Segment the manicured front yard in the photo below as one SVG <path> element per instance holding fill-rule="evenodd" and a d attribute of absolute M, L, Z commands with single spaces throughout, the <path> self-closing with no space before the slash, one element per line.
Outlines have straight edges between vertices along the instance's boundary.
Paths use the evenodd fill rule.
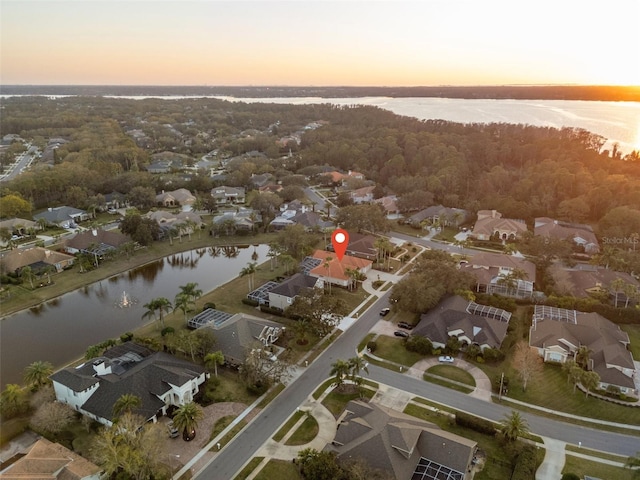
<path fill-rule="evenodd" d="M 561 473 L 576 473 L 580 478 L 584 478 L 584 475 L 602 479 L 631 480 L 635 479 L 633 470 L 621 467 L 617 467 L 576 457 L 570 455 L 566 455 L 565 465 Z"/>
<path fill-rule="evenodd" d="M 466 371 L 454 366 L 448 365 L 434 365 L 427 370 L 427 373 L 443 377 L 462 383 L 475 387 L 476 385 L 475 381 L 472 375 Z"/>
<path fill-rule="evenodd" d="M 304 421 L 293 434 L 285 443 L 287 445 L 291 445 L 295 446 L 300 445 L 304 445 L 310 442 L 318 435 L 319 427 L 317 420 L 310 414 L 306 416 Z"/>
<path fill-rule="evenodd" d="M 361 398 L 360 397 L 360 393 L 349 390 L 342 392 L 335 389 L 326 396 L 322 403 L 334 416 L 336 419 L 340 415 L 349 401 Z M 362 396 L 369 399 L 373 397 L 374 392 L 368 389 L 363 389 Z"/>
<path fill-rule="evenodd" d="M 298 480 L 302 479 L 295 464 L 290 461 L 271 459 L 265 466 L 254 478 L 257 480 L 270 480 L 277 479 Z"/>
<path fill-rule="evenodd" d="M 629 336 L 630 342 L 629 348 L 635 360 L 640 359 L 640 325 L 632 324 L 626 324 L 624 325 L 620 325 L 620 328 L 626 332 Z"/>
<path fill-rule="evenodd" d="M 404 346 L 404 339 L 382 335 L 380 335 L 376 340 L 377 348 L 374 354 L 381 358 L 409 367 L 425 357 L 417 353 L 408 351 Z"/>

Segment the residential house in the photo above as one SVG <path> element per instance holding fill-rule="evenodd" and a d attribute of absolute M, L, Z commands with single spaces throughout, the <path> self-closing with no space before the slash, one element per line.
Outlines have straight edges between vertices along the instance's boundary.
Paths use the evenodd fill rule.
<path fill-rule="evenodd" d="M 0 473 L 1 480 L 102 480 L 102 469 L 74 452 L 57 443 L 52 442 L 44 438 L 39 438 L 30 448 L 25 455 Z"/>
<path fill-rule="evenodd" d="M 375 243 L 378 237 L 371 235 L 354 232 L 349 232 L 349 242 L 346 250 L 346 254 L 356 257 L 374 261 L 378 255 L 378 250 L 375 246 Z M 334 251 L 332 244 L 327 245 L 327 249 L 332 252 Z"/>
<path fill-rule="evenodd" d="M 468 480 L 472 478 L 471 469 L 473 459 L 477 449 L 477 442 L 440 429 L 437 425 L 371 402 L 367 403 L 361 400 L 354 400 L 348 403 L 341 417 L 333 441 L 325 447 L 325 451 L 336 452 L 339 461 L 348 461 L 352 459 L 360 459 L 368 466 L 376 470 L 381 470 L 397 480 L 425 479 Z"/>
<path fill-rule="evenodd" d="M 267 351 L 276 350 L 275 343 L 284 331 L 284 327 L 279 323 L 241 313 L 237 313 L 222 322 L 211 322 L 204 324 L 201 328 L 209 328 L 213 330 L 216 340 L 215 349 L 222 351 L 226 365 L 238 367 L 244 364 L 248 351 L 258 345 Z"/>
<path fill-rule="evenodd" d="M 349 274 L 349 270 L 356 270 L 365 275 L 372 268 L 372 261 L 348 255 L 344 255 L 340 261 L 335 253 L 321 250 L 316 250 L 312 256 L 313 259 L 321 261 L 320 263 L 309 271 L 309 275 L 320 279 L 325 282 L 344 287 L 348 287 L 354 283 L 353 279 Z"/>
<path fill-rule="evenodd" d="M 382 207 L 386 213 L 388 219 L 397 219 L 399 215 L 399 209 L 397 205 L 397 200 L 398 200 L 396 195 L 388 195 L 390 196 L 385 196 L 378 199 L 374 200 L 374 202 L 382 206 Z"/>
<path fill-rule="evenodd" d="M 375 186 L 366 186 L 349 192 L 349 196 L 353 202 L 353 203 L 358 204 L 364 204 L 372 202 L 374 199 L 374 192 Z"/>
<path fill-rule="evenodd" d="M 485 252 L 474 255 L 470 260 L 462 262 L 461 270 L 471 273 L 476 279 L 476 291 L 491 294 L 496 293 L 501 295 L 519 298 L 529 298 L 533 295 L 536 278 L 536 271 L 535 264 L 523 258 L 510 255 Z M 524 278 L 517 278 L 521 273 Z"/>
<path fill-rule="evenodd" d="M 478 217 L 473 229 L 472 236 L 478 240 L 482 240 L 486 241 L 494 238 L 505 241 L 508 240 L 513 240 L 521 238 L 524 233 L 528 231 L 526 223 L 522 220 L 503 218 L 501 213 L 495 210 L 479 210 Z"/>
<path fill-rule="evenodd" d="M 332 222 L 323 220 L 321 216 L 317 213 L 313 211 L 307 211 L 296 214 L 291 220 L 294 224 L 302 225 L 307 231 L 315 231 L 313 230 L 326 231 L 334 229 L 334 224 Z"/>
<path fill-rule="evenodd" d="M 639 303 L 635 298 L 626 296 L 630 292 L 626 290 L 630 286 L 633 291 L 634 286 L 636 291 L 640 290 L 640 282 L 629 273 L 614 271 L 600 266 L 584 264 L 577 264 L 575 267 L 563 269 L 559 275 L 568 277 L 560 282 L 567 291 L 565 293 L 580 298 L 586 298 L 593 295 L 604 295 L 610 297 L 613 305 L 620 307 L 625 307 Z M 616 283 L 621 283 L 624 287 L 616 289 Z"/>
<path fill-rule="evenodd" d="M 141 405 L 132 411 L 155 423 L 160 415 L 166 415 L 169 406 L 180 406 L 192 401 L 209 375 L 203 367 L 162 352 L 154 352 L 143 346 L 129 342 L 111 348 L 104 352 L 102 356 L 88 361 L 74 368 L 70 366 L 51 375 L 56 398 L 60 402 L 68 404 L 80 413 L 110 427 L 114 420 L 113 406 L 123 394 L 131 394 L 141 398 Z"/>
<path fill-rule="evenodd" d="M 262 221 L 261 215 L 253 209 L 240 208 L 238 211 L 229 211 L 213 217 L 212 222 L 213 231 L 220 234 L 230 235 L 236 232 L 244 233 L 253 231 Z"/>
<path fill-rule="evenodd" d="M 258 191 L 261 193 L 277 193 L 282 191 L 283 189 L 282 185 L 270 183 L 263 186 L 259 187 Z"/>
<path fill-rule="evenodd" d="M 147 172 L 153 174 L 158 174 L 169 173 L 171 170 L 171 161 L 165 161 L 155 161 L 150 164 L 146 167 Z"/>
<path fill-rule="evenodd" d="M 559 221 L 548 217 L 540 217 L 535 218 L 534 229 L 534 235 L 571 241 L 577 246 L 583 249 L 586 254 L 597 254 L 600 250 L 599 243 L 591 226 L 584 224 L 572 223 Z"/>
<path fill-rule="evenodd" d="M 51 207 L 40 213 L 33 215 L 33 217 L 37 222 L 41 217 L 46 221 L 48 225 L 53 225 L 67 229 L 76 227 L 78 223 L 90 219 L 90 214 L 86 211 L 66 206 L 61 206 L 59 207 Z"/>
<path fill-rule="evenodd" d="M 192 205 L 196 200 L 196 198 L 189 190 L 182 188 L 176 190 L 168 192 L 162 191 L 160 194 L 156 195 L 156 203 L 161 205 L 165 207 L 184 206 L 188 206 Z"/>
<path fill-rule="evenodd" d="M 178 235 L 184 235 L 192 233 L 197 230 L 202 228 L 204 224 L 200 216 L 192 211 L 187 212 L 183 211 L 176 214 L 165 211 L 151 211 L 145 216 L 157 222 L 164 235 L 168 235 L 169 230 L 174 228 L 178 231 Z"/>
<path fill-rule="evenodd" d="M 354 179 L 363 180 L 366 178 L 362 173 L 354 171 L 349 170 L 346 174 L 334 170 L 320 174 L 321 176 L 326 178 L 330 183 L 337 184 L 344 186 L 348 180 Z"/>
<path fill-rule="evenodd" d="M 7 219 L 0 221 L 0 229 L 6 229 L 12 236 L 12 240 L 17 240 L 22 237 L 31 233 L 40 228 L 40 227 L 35 221 L 18 218 L 14 218 L 10 219 Z M 2 238 L 0 238 L 0 247 L 5 247 L 10 243 Z"/>
<path fill-rule="evenodd" d="M 437 306 L 421 316 L 418 324 L 413 331 L 413 335 L 419 335 L 429 339 L 436 348 L 443 348 L 447 343 L 448 339 L 452 336 L 458 338 L 462 345 L 476 345 L 482 349 L 491 348 L 499 349 L 506 336 L 511 314 L 504 310 L 471 302 L 459 296 L 450 296 L 441 301 Z"/>
<path fill-rule="evenodd" d="M 249 180 L 253 186 L 259 189 L 260 188 L 272 183 L 276 179 L 273 175 L 269 173 L 265 173 L 261 174 L 252 174 Z"/>
<path fill-rule="evenodd" d="M 0 255 L 0 270 L 4 272 L 12 272 L 19 273 L 21 269 L 27 266 L 31 268 L 33 273 L 37 274 L 52 265 L 58 273 L 64 269 L 72 266 L 75 260 L 74 256 L 41 247 L 31 247 L 31 248 L 11 250 Z"/>
<path fill-rule="evenodd" d="M 65 249 L 69 254 L 88 253 L 102 257 L 107 251 L 116 250 L 127 243 L 132 242 L 132 238 L 119 232 L 100 229 L 92 229 L 77 234 L 72 238 L 65 241 Z"/>
<path fill-rule="evenodd" d="M 586 346 L 590 351 L 588 369 L 598 373 L 600 380 L 599 388 L 605 389 L 610 385 L 617 387 L 625 394 L 637 394 L 634 378 L 636 372 L 632 355 L 628 348 L 630 341 L 628 334 L 615 324 L 594 312 L 588 313 L 540 305 L 536 305 L 530 330 L 529 344 L 536 349 L 545 362 L 549 361 L 563 363 L 570 359 L 575 359 L 576 352 L 582 346 Z"/>
<path fill-rule="evenodd" d="M 457 227 L 466 222 L 469 221 L 471 214 L 466 210 L 457 208 L 445 207 L 441 205 L 435 205 L 422 210 L 409 217 L 408 222 L 413 225 L 420 225 L 425 222 L 431 225 L 436 223 L 443 227 L 448 226 L 453 226 Z"/>
<path fill-rule="evenodd" d="M 111 193 L 104 195 L 105 201 L 105 207 L 108 209 L 113 209 L 126 208 L 130 206 L 130 203 L 124 194 L 116 191 L 111 192 Z"/>
<path fill-rule="evenodd" d="M 298 273 L 271 289 L 268 293 L 269 306 L 284 311 L 292 304 L 297 296 L 304 291 L 318 286 L 319 281 L 317 277 L 310 276 Z"/>
<path fill-rule="evenodd" d="M 211 196 L 215 199 L 216 203 L 220 205 L 229 204 L 244 204 L 246 199 L 245 196 L 245 188 L 239 187 L 219 186 L 221 187 L 214 187 L 211 191 Z"/>

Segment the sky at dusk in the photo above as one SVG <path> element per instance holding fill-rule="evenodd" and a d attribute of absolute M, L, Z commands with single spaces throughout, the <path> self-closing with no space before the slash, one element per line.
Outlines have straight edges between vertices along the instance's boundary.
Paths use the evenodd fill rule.
<path fill-rule="evenodd" d="M 411 86 L 424 85 L 579 84 L 640 85 L 640 0 L 539 0 L 347 1 L 160 1 L 156 0 L 62 1 L 0 0 L 0 84 L 300 85 Z"/>

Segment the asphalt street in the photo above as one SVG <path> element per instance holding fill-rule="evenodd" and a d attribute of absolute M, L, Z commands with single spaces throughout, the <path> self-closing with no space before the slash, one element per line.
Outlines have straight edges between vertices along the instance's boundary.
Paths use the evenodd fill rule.
<path fill-rule="evenodd" d="M 388 305 L 389 292 L 382 297 L 348 329 L 266 408 L 196 476 L 208 480 L 227 480 L 233 477 L 248 460 L 252 458 L 263 443 L 274 434 L 294 411 L 329 375 L 331 364 L 337 360 L 353 357 L 356 353 L 357 345 L 379 319 L 379 311 Z M 370 365 L 368 378 L 377 381 L 488 419 L 501 420 L 510 408 L 476 399 L 440 386 L 426 383 L 398 372 Z M 630 435 L 618 434 L 561 422 L 530 414 L 524 414 L 533 433 L 565 441 L 577 445 L 579 441 L 585 447 L 623 455 L 633 455 L 640 450 L 640 438 Z"/>

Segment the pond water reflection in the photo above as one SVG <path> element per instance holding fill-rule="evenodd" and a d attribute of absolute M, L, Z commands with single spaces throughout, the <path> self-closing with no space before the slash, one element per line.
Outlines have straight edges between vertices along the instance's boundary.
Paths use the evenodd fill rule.
<path fill-rule="evenodd" d="M 179 286 L 195 281 L 203 292 L 208 292 L 236 277 L 243 268 L 257 256 L 260 262 L 266 260 L 267 245 L 238 247 L 213 247 L 189 251 L 173 255 L 90 285 L 0 320 L 0 381 L 3 387 L 8 383 L 21 383 L 23 369 L 33 361 L 42 360 L 61 366 L 83 355 L 87 347 L 136 328 L 149 321 L 141 319 L 146 310 L 143 306 L 155 297 L 167 297 L 172 303 L 179 290 Z M 118 308 L 117 303 L 124 292 L 137 300 L 127 308 Z"/>

